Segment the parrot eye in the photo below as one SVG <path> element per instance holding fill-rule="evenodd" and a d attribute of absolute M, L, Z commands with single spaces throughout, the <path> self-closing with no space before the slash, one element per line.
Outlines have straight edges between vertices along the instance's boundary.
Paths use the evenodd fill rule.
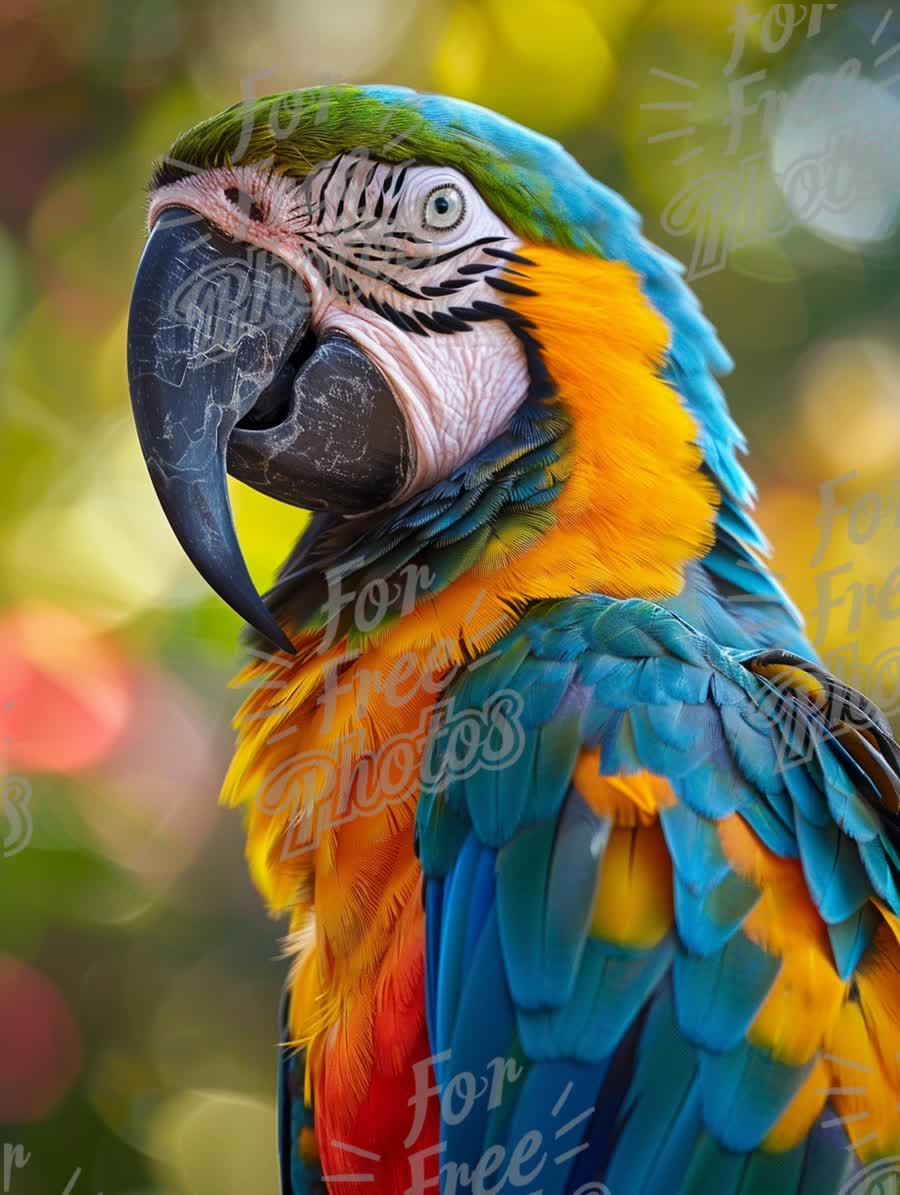
<path fill-rule="evenodd" d="M 451 230 L 460 224 L 465 214 L 466 206 L 462 191 L 453 184 L 445 184 L 433 188 L 428 194 L 424 203 L 422 222 L 425 227 L 445 231 Z"/>

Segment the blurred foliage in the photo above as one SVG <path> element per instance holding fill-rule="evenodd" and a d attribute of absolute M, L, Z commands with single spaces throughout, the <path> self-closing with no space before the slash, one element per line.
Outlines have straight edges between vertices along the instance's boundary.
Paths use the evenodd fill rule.
<path fill-rule="evenodd" d="M 780 182 L 794 226 L 747 238 L 695 286 L 737 362 L 726 391 L 752 446 L 750 465 L 763 494 L 759 517 L 776 545 L 776 568 L 806 614 L 817 645 L 838 669 L 896 713 L 900 708 L 900 348 L 897 341 L 896 145 L 883 145 L 883 121 L 895 118 L 897 21 L 879 4 L 809 5 L 804 25 L 784 29 L 757 2 L 736 53 L 736 9 L 699 0 L 303 0 L 151 0 L 8 0 L 0 12 L 0 96 L 6 160 L 0 198 L 0 343 L 4 427 L 0 442 L 0 764 L 32 785 L 33 841 L 0 861 L 0 1145 L 19 1142 L 31 1158 L 12 1174 L 13 1195 L 57 1195 L 79 1167 L 75 1195 L 242 1195 L 275 1191 L 273 1099 L 279 964 L 278 928 L 267 921 L 244 875 L 239 819 L 215 808 L 236 697 L 225 688 L 238 657 L 236 619 L 197 581 L 157 508 L 132 431 L 124 375 L 124 337 L 130 284 L 144 233 L 145 185 L 151 163 L 180 129 L 237 99 L 326 80 L 377 80 L 447 91 L 494 107 L 562 140 L 590 170 L 641 209 L 649 236 L 688 262 L 697 249 L 697 220 L 710 213 L 689 201 L 699 180 L 754 167 L 784 179 L 812 143 L 794 102 L 800 80 L 858 61 L 838 106 L 864 125 L 849 173 L 866 184 L 843 210 L 822 212 Z M 303 523 L 301 514 L 234 487 L 239 533 L 260 586 L 266 585 Z"/>

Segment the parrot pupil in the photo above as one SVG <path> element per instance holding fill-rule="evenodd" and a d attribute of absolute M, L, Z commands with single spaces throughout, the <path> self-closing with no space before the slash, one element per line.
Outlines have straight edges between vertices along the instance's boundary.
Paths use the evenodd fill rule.
<path fill-rule="evenodd" d="M 439 215 L 444 215 L 449 211 L 450 203 L 446 196 L 438 196 L 435 201 L 435 206 Z"/>

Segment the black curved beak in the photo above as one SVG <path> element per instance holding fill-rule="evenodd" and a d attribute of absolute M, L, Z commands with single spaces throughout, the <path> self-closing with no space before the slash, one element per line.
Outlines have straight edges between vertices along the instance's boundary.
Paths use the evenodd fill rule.
<path fill-rule="evenodd" d="M 349 513 L 379 506 L 400 492 L 411 471 L 411 452 L 403 418 L 384 378 L 363 353 L 346 337 L 334 337 L 317 345 L 310 334 L 310 299 L 301 277 L 275 254 L 230 239 L 185 207 L 164 210 L 148 239 L 135 279 L 128 328 L 128 375 L 135 420 L 143 453 L 161 505 L 187 555 L 214 590 L 245 620 L 278 647 L 293 652 L 293 646 L 256 591 L 237 541 L 227 490 L 226 470 L 269 495 L 299 506 Z"/>

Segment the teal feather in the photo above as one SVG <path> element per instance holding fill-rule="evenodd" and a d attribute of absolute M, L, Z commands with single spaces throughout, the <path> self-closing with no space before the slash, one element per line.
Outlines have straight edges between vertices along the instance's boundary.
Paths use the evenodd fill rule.
<path fill-rule="evenodd" d="M 429 522 L 429 543 L 439 548 L 457 542 L 489 521 L 504 504 L 505 495 L 503 487 L 498 485 L 490 486 L 487 479 L 477 488 L 463 490 L 459 498 L 450 504 L 442 514 Z"/>
<path fill-rule="evenodd" d="M 862 798 L 866 794 L 870 801 L 880 802 L 880 794 L 867 774 L 850 756 L 834 734 L 818 720 L 815 729 L 821 741 L 817 754 L 825 783 L 825 791 L 832 817 L 844 832 L 859 840 L 869 841 L 877 835 L 881 827 L 878 810 Z"/>
<path fill-rule="evenodd" d="M 450 1040 L 464 981 L 465 943 L 469 933 L 469 896 L 479 864 L 481 848 L 473 834 L 464 843 L 457 862 L 445 882 L 445 893 L 443 905 L 443 919 L 439 957 L 440 983 L 437 990 L 436 1021 L 438 1040 Z"/>
<path fill-rule="evenodd" d="M 798 850 L 796 834 L 793 826 L 786 823 L 771 806 L 757 802 L 742 807 L 742 816 L 767 848 L 780 858 L 798 858 Z"/>
<path fill-rule="evenodd" d="M 510 1152 L 530 1135 L 540 1143 L 541 1150 L 536 1153 L 530 1165 L 522 1167 L 523 1177 L 533 1173 L 543 1195 L 570 1195 L 569 1178 L 576 1161 L 582 1138 L 606 1071 L 605 1064 L 590 1066 L 569 1061 L 535 1062 L 529 1069 L 507 1130 Z M 544 1165 L 538 1169 L 542 1151 L 548 1156 Z M 529 1182 L 524 1189 L 532 1190 Z"/>
<path fill-rule="evenodd" d="M 598 655 L 579 661 L 579 676 L 584 684 L 599 688 L 607 697 L 608 704 L 620 709 L 627 709 L 634 699 L 634 689 L 639 667 L 638 663 L 630 659 L 624 660 L 609 655 Z"/>
<path fill-rule="evenodd" d="M 504 647 L 493 651 L 475 661 L 475 666 L 467 671 L 457 704 L 459 708 L 482 709 L 492 700 L 496 693 L 512 688 L 523 689 L 517 678 L 519 671 L 531 657 L 528 639 L 524 634 L 504 641 Z"/>
<path fill-rule="evenodd" d="M 443 937 L 443 911 L 445 892 L 445 879 L 436 877 L 424 886 L 423 897 L 427 929 L 426 940 L 426 1017 L 430 1042 L 438 1040 L 438 1027 L 436 1022 L 438 999 L 438 976 L 440 972 L 440 948 Z"/>
<path fill-rule="evenodd" d="M 444 877 L 451 868 L 463 845 L 470 829 L 470 822 L 464 812 L 449 805 L 444 792 L 438 785 L 425 785 L 419 799 L 416 835 L 416 849 L 423 868 L 428 875 Z"/>
<path fill-rule="evenodd" d="M 745 1042 L 726 1053 L 698 1052 L 704 1120 L 718 1141 L 727 1148 L 739 1152 L 748 1152 L 757 1148 L 782 1116 L 810 1073 L 814 1060 L 803 1066 L 789 1066 L 751 1043 Z"/>
<path fill-rule="evenodd" d="M 454 1031 L 449 1041 L 451 1056 L 448 1071 L 454 1076 L 471 1074 L 483 1082 L 483 1077 L 494 1078 L 493 1059 L 509 1059 L 516 1037 L 516 1021 L 513 1003 L 507 986 L 498 929 L 496 906 L 491 905 L 482 924 L 481 918 L 473 917 L 473 922 L 479 926 L 478 943 L 472 954 L 460 1000 Z M 441 1137 L 447 1144 L 446 1161 L 463 1161 L 482 1155 L 488 1130 L 493 1091 L 489 1091 L 476 1101 L 464 1117 L 453 1116 L 454 1123 L 442 1123 Z M 504 1099 L 515 1099 L 515 1091 L 505 1091 L 507 1084 L 516 1085 L 515 1071 L 502 1076 Z M 491 1016 L 485 1016 L 485 992 L 490 992 Z"/>
<path fill-rule="evenodd" d="M 509 497 L 504 486 L 494 486 L 486 489 L 471 509 L 463 513 L 438 534 L 433 535 L 431 542 L 436 550 L 461 542 L 471 535 L 482 534 L 493 518 L 507 503 Z"/>
<path fill-rule="evenodd" d="M 481 847 L 476 870 L 472 879 L 468 899 L 469 906 L 467 931 L 463 949 L 462 964 L 466 975 L 472 974 L 473 964 L 473 954 L 482 936 L 482 928 L 485 916 L 494 903 L 496 857 L 493 851 Z"/>
<path fill-rule="evenodd" d="M 713 1192 L 717 1195 L 735 1195 L 740 1189 L 746 1166 L 746 1155 L 723 1149 L 707 1131 L 699 1135 L 685 1170 L 681 1195 L 709 1195 Z"/>
<path fill-rule="evenodd" d="M 859 852 L 867 874 L 876 895 L 884 901 L 895 916 L 900 916 L 900 887 L 898 887 L 898 876 L 900 876 L 900 865 L 889 843 L 882 838 L 866 843 L 860 843 Z"/>
<path fill-rule="evenodd" d="M 556 815 L 561 808 L 581 745 L 580 716 L 575 712 L 552 720 L 525 740 L 519 758 L 500 767 L 485 767 L 463 784 L 453 785 L 456 792 L 465 787 L 469 815 L 482 841 L 491 846 L 501 846 L 524 824 Z"/>
<path fill-rule="evenodd" d="M 432 589 L 438 591 L 445 588 L 469 569 L 478 560 L 492 535 L 492 528 L 488 525 L 481 525 L 465 537 L 444 547 L 430 549 L 427 558 L 434 579 Z"/>
<path fill-rule="evenodd" d="M 768 1153 L 762 1150 L 749 1154 L 739 1154 L 723 1148 L 708 1133 L 701 1136 L 685 1177 L 682 1195 L 759 1195 L 818 1195 L 822 1192 L 836 1191 L 854 1167 L 843 1144 L 831 1137 L 831 1148 L 823 1148 L 825 1131 L 817 1126 L 807 1139 L 790 1151 Z"/>
<path fill-rule="evenodd" d="M 691 1086 L 682 1105 L 676 1109 L 675 1117 L 657 1155 L 652 1159 L 651 1166 L 641 1190 L 642 1195 L 652 1195 L 655 1191 L 677 1189 L 690 1162 L 698 1136 L 702 1131 L 702 1109 L 699 1084 L 695 1081 Z"/>
<path fill-rule="evenodd" d="M 710 747 L 701 742 L 695 754 L 695 767 L 684 776 L 678 777 L 674 785 L 677 795 L 690 808 L 701 816 L 711 819 L 720 820 L 729 816 L 747 804 L 750 791 L 747 786 L 739 783 L 731 784 L 733 772 L 720 744 Z"/>
<path fill-rule="evenodd" d="M 621 658 L 639 660 L 664 656 L 665 646 L 658 641 L 654 621 L 655 612 L 652 608 L 648 611 L 647 604 L 634 599 L 628 599 L 621 602 L 612 602 L 601 605 L 596 617 L 589 626 L 592 643 L 598 648 L 614 646 L 615 654 Z M 634 617 L 639 610 L 642 617 Z"/>
<path fill-rule="evenodd" d="M 702 743 L 716 732 L 716 713 L 706 705 L 707 695 L 705 690 L 697 693 L 697 703 L 679 704 L 684 698 L 673 698 L 663 704 L 647 706 L 646 714 L 653 734 L 670 749 L 670 754 L 676 758 L 668 764 L 670 769 L 674 763 L 675 771 L 667 771 L 667 776 L 679 776 L 691 771 L 697 764 L 696 758 L 687 748 L 688 744 Z"/>
<path fill-rule="evenodd" d="M 528 701 L 522 713 L 522 725 L 531 728 L 540 728 L 552 723 L 573 680 L 576 670 L 576 663 L 568 661 L 538 660 L 531 658 L 526 660 L 516 672 L 515 687 L 519 693 L 528 693 Z M 505 687 L 511 687 L 508 680 Z"/>
<path fill-rule="evenodd" d="M 760 792 L 767 796 L 780 793 L 783 787 L 776 747 L 770 734 L 762 732 L 763 728 L 748 721 L 744 712 L 747 706 L 746 695 L 740 694 L 740 703 L 736 702 L 727 704 L 721 701 L 721 684 L 714 683 L 714 691 L 719 705 L 722 724 L 728 747 L 746 779 Z"/>
<path fill-rule="evenodd" d="M 633 1075 L 619 1113 L 616 1143 L 603 1179 L 611 1191 L 627 1192 L 631 1195 L 648 1195 L 652 1192 L 676 1190 L 696 1134 L 701 1128 L 697 1057 L 679 1031 L 668 991 L 664 985 L 653 999 L 638 1047 Z M 657 1148 L 647 1148 L 652 1140 Z"/>
<path fill-rule="evenodd" d="M 641 759 L 634 733 L 634 725 L 631 709 L 623 712 L 616 712 L 601 735 L 600 745 L 601 755 L 601 769 L 604 775 L 630 775 L 642 770 Z"/>
<path fill-rule="evenodd" d="M 645 1002 L 669 968 L 674 952 L 674 942 L 668 938 L 649 950 L 628 949 L 592 939 L 588 939 L 572 997 L 565 1005 L 549 1010 L 520 1012 L 519 1019 L 523 1043 L 531 1057 L 537 1059 L 564 1057 L 587 1063 L 599 1063 L 612 1055 L 630 1028 Z"/>
<path fill-rule="evenodd" d="M 743 545 L 760 553 L 767 554 L 772 550 L 768 540 L 744 508 L 735 505 L 727 495 L 721 502 L 717 523 L 725 535 L 729 536 L 732 543 Z M 763 567 L 755 556 L 751 558 L 758 567 Z"/>
<path fill-rule="evenodd" d="M 525 827 L 497 855 L 497 897 L 499 928 L 511 991 L 518 1005 L 526 1009 L 558 1006 L 570 999 L 584 948 L 598 880 L 597 864 L 610 826 L 592 813 L 576 793 L 571 794 L 559 825 L 554 817 Z"/>
<path fill-rule="evenodd" d="M 732 1051 L 743 1038 L 769 994 L 781 968 L 781 959 L 769 954 L 738 931 L 716 953 L 703 957 L 692 955 L 682 950 L 674 955 L 673 986 L 677 1020 L 682 1031 L 693 1044 L 715 1052 Z"/>
<path fill-rule="evenodd" d="M 676 922 L 681 940 L 690 954 L 701 956 L 709 956 L 722 949 L 760 899 L 761 893 L 754 885 L 733 873 L 728 873 L 719 885 L 706 893 L 693 893 L 677 872 L 674 878 L 674 902 Z"/>
<path fill-rule="evenodd" d="M 660 823 L 679 878 L 691 892 L 702 894 L 710 891 L 719 885 L 730 872 L 730 865 L 725 856 L 715 823 L 696 814 L 684 805 L 675 805 L 660 812 Z"/>
<path fill-rule="evenodd" d="M 860 847 L 842 833 L 832 822 L 823 827 L 817 826 L 799 817 L 796 824 L 797 838 L 805 877 L 814 901 L 824 920 L 831 925 L 844 921 L 859 910 L 871 893 L 870 881 L 860 857 Z"/>
<path fill-rule="evenodd" d="M 461 800 L 468 802 L 467 818 L 471 809 L 471 817 L 482 840 L 488 845 L 501 846 L 521 826 L 537 815 L 534 810 L 540 739 L 537 735 L 526 736 L 519 755 L 502 768 L 484 770 L 479 776 L 477 786 L 461 784 L 454 786 Z M 562 795 L 555 787 L 552 794 L 561 800 Z"/>
<path fill-rule="evenodd" d="M 789 759 L 782 764 L 782 773 L 789 795 L 799 814 L 807 821 L 818 826 L 826 826 L 831 817 L 828 802 L 822 789 L 813 779 L 810 770 Z"/>
<path fill-rule="evenodd" d="M 827 926 L 830 941 L 837 971 L 842 980 L 849 980 L 857 968 L 862 957 L 869 946 L 882 919 L 870 903 L 866 903 L 859 911 L 844 921 Z"/>

